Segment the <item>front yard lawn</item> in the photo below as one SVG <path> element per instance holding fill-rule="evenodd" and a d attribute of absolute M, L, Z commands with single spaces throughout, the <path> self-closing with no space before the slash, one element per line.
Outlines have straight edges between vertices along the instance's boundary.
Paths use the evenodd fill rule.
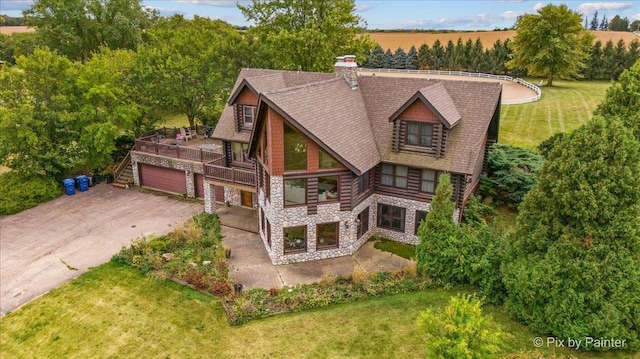
<path fill-rule="evenodd" d="M 425 358 L 424 348 L 415 321 L 420 311 L 428 307 L 444 308 L 454 291 L 435 289 L 407 294 L 395 295 L 303 312 L 280 315 L 238 326 L 230 326 L 219 300 L 200 293 L 178 284 L 142 274 L 138 269 L 111 262 L 98 267 L 8 315 L 0 319 L 0 344 L 3 358 L 84 358 L 88 357 L 189 358 L 287 357 L 330 358 Z M 485 312 L 491 314 L 504 331 L 514 335 L 506 344 L 510 351 L 534 351 L 532 340 L 536 335 L 523 326 L 509 319 L 500 308 L 486 307 Z M 582 358 L 630 358 L 631 353 L 580 354 Z M 568 350 L 557 350 L 558 354 L 576 353 Z M 543 353 L 549 354 L 553 351 L 546 349 Z"/>

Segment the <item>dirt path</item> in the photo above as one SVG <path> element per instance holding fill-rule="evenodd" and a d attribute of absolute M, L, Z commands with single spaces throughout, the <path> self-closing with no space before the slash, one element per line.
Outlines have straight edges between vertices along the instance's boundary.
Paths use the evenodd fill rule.
<path fill-rule="evenodd" d="M 162 235 L 171 231 L 177 223 L 181 223 L 203 210 L 203 204 L 178 201 L 165 196 L 141 192 L 135 189 L 123 190 L 104 183 L 90 188 L 88 192 L 78 192 L 73 196 L 64 196 L 14 215 L 4 216 L 0 220 L 0 316 L 5 314 L 94 267 L 107 261 L 124 246 L 128 245 L 136 238 L 152 234 Z"/>
<path fill-rule="evenodd" d="M 536 96 L 536 93 L 532 90 L 514 82 L 482 78 L 462 76 L 437 75 L 427 74 L 389 73 L 379 72 L 381 73 L 365 72 L 359 72 L 358 75 L 369 76 L 375 74 L 375 76 L 400 77 L 412 77 L 436 79 L 442 79 L 460 81 L 477 81 L 502 82 L 503 86 L 503 92 L 502 97 L 503 101 L 508 100 L 520 100 Z"/>

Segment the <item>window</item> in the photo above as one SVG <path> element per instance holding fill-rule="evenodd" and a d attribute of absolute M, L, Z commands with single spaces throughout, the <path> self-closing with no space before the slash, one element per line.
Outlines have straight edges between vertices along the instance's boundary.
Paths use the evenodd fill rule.
<path fill-rule="evenodd" d="M 407 131 L 406 144 L 413 145 L 425 147 L 431 147 L 432 145 L 433 124 L 428 123 L 414 122 L 407 122 Z"/>
<path fill-rule="evenodd" d="M 340 163 L 333 159 L 331 156 L 321 149 L 319 149 L 319 168 L 322 169 L 329 169 L 336 168 L 340 167 Z"/>
<path fill-rule="evenodd" d="M 243 162 L 245 157 L 244 154 L 245 152 L 248 148 L 248 144 L 236 142 L 232 142 L 232 161 L 237 162 Z"/>
<path fill-rule="evenodd" d="M 318 202 L 334 201 L 339 199 L 338 184 L 338 176 L 327 176 L 323 177 L 318 177 Z"/>
<path fill-rule="evenodd" d="M 368 207 L 358 214 L 357 219 L 357 238 L 360 238 L 368 231 L 369 227 L 369 207 Z"/>
<path fill-rule="evenodd" d="M 404 231 L 405 213 L 405 208 L 398 207 L 382 204 L 378 204 L 378 227 L 388 229 L 400 231 Z"/>
<path fill-rule="evenodd" d="M 290 205 L 306 204 L 306 179 L 288 179 L 284 181 L 285 183 L 285 206 Z"/>
<path fill-rule="evenodd" d="M 433 170 L 423 169 L 421 173 L 421 184 L 420 191 L 422 192 L 433 193 L 435 192 L 436 184 L 436 171 Z"/>
<path fill-rule="evenodd" d="M 284 228 L 284 241 L 283 245 L 285 254 L 292 253 L 302 252 L 306 251 L 307 245 L 306 226 L 298 226 L 292 227 Z"/>
<path fill-rule="evenodd" d="M 261 229 L 263 233 L 266 233 L 265 218 L 264 210 L 261 208 L 260 212 L 261 222 Z"/>
<path fill-rule="evenodd" d="M 286 124 L 284 124 L 284 167 L 285 171 L 303 170 L 307 170 L 307 146 L 306 139 L 292 128 Z"/>
<path fill-rule="evenodd" d="M 418 230 L 421 223 L 421 221 L 425 219 L 428 212 L 424 211 L 416 211 L 415 224 L 415 230 L 414 234 L 418 235 Z"/>
<path fill-rule="evenodd" d="M 267 238 L 267 242 L 270 248 L 271 246 L 271 225 L 268 219 L 266 219 L 267 233 L 266 232 Z"/>
<path fill-rule="evenodd" d="M 270 188 L 271 190 L 270 181 L 270 175 L 265 171 L 265 177 L 264 175 L 265 181 L 265 193 L 266 199 L 269 199 L 270 201 Z"/>
<path fill-rule="evenodd" d="M 337 222 L 329 223 L 317 224 L 316 229 L 317 236 L 317 241 L 316 245 L 317 249 L 332 248 L 338 248 L 338 243 L 339 223 Z"/>
<path fill-rule="evenodd" d="M 244 126 L 252 126 L 254 121 L 255 111 L 256 107 L 254 106 L 243 106 L 242 108 L 243 116 L 243 120 Z"/>
<path fill-rule="evenodd" d="M 407 188 L 407 184 L 408 168 L 405 166 L 399 166 L 388 164 L 382 164 L 381 175 L 381 184 L 387 186 L 391 186 L 401 188 Z"/>
<path fill-rule="evenodd" d="M 370 173 L 371 172 L 367 171 L 360 176 L 358 182 L 358 194 L 360 194 L 364 192 L 370 188 Z"/>

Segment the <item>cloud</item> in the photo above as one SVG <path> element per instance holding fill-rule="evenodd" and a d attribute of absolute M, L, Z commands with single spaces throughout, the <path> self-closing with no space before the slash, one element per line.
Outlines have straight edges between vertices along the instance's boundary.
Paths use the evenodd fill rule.
<path fill-rule="evenodd" d="M 632 16 L 631 15 L 631 19 L 634 20 L 640 20 L 640 13 Z"/>
<path fill-rule="evenodd" d="M 533 9 L 536 13 L 537 12 L 543 8 L 543 7 L 547 5 L 546 4 L 540 2 L 536 3 L 533 7 Z"/>
<path fill-rule="evenodd" d="M 399 28 L 410 29 L 422 28 L 427 29 L 468 29 L 491 28 L 495 27 L 497 24 L 506 20 L 514 20 L 523 13 L 512 11 L 506 11 L 499 14 L 481 14 L 455 17 L 441 18 L 437 20 L 425 19 L 420 19 L 410 20 L 399 24 Z"/>
<path fill-rule="evenodd" d="M 595 11 L 619 10 L 623 10 L 631 8 L 635 5 L 631 2 L 599 2 L 597 3 L 583 3 L 578 6 L 578 10 L 583 14 L 587 15 L 595 13 Z"/>
<path fill-rule="evenodd" d="M 185 16 L 189 14 L 188 13 L 184 11 L 179 9 L 169 8 L 150 6 L 142 6 L 146 9 L 153 10 L 157 11 L 160 16 L 166 17 L 170 17 L 174 15 L 181 15 Z"/>
<path fill-rule="evenodd" d="M 372 9 L 373 8 L 371 5 L 363 4 L 359 4 L 361 5 L 356 5 L 355 11 L 358 12 L 365 12 Z"/>
<path fill-rule="evenodd" d="M 222 7 L 235 8 L 238 3 L 243 4 L 250 3 L 250 1 L 244 0 L 217 0 L 219 1 L 213 0 L 175 0 L 175 2 L 182 3 L 197 5 L 201 5 L 217 7 Z"/>

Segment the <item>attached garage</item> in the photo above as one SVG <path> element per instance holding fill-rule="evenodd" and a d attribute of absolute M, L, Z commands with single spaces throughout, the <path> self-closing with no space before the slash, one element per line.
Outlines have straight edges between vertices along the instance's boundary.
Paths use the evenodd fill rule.
<path fill-rule="evenodd" d="M 186 176 L 184 171 L 144 164 L 139 164 L 140 178 L 140 182 L 141 186 L 173 193 L 182 194 L 187 192 L 186 180 Z"/>
<path fill-rule="evenodd" d="M 223 203 L 225 202 L 225 198 L 224 187 L 222 186 L 214 186 L 215 196 L 215 201 L 219 203 Z"/>

